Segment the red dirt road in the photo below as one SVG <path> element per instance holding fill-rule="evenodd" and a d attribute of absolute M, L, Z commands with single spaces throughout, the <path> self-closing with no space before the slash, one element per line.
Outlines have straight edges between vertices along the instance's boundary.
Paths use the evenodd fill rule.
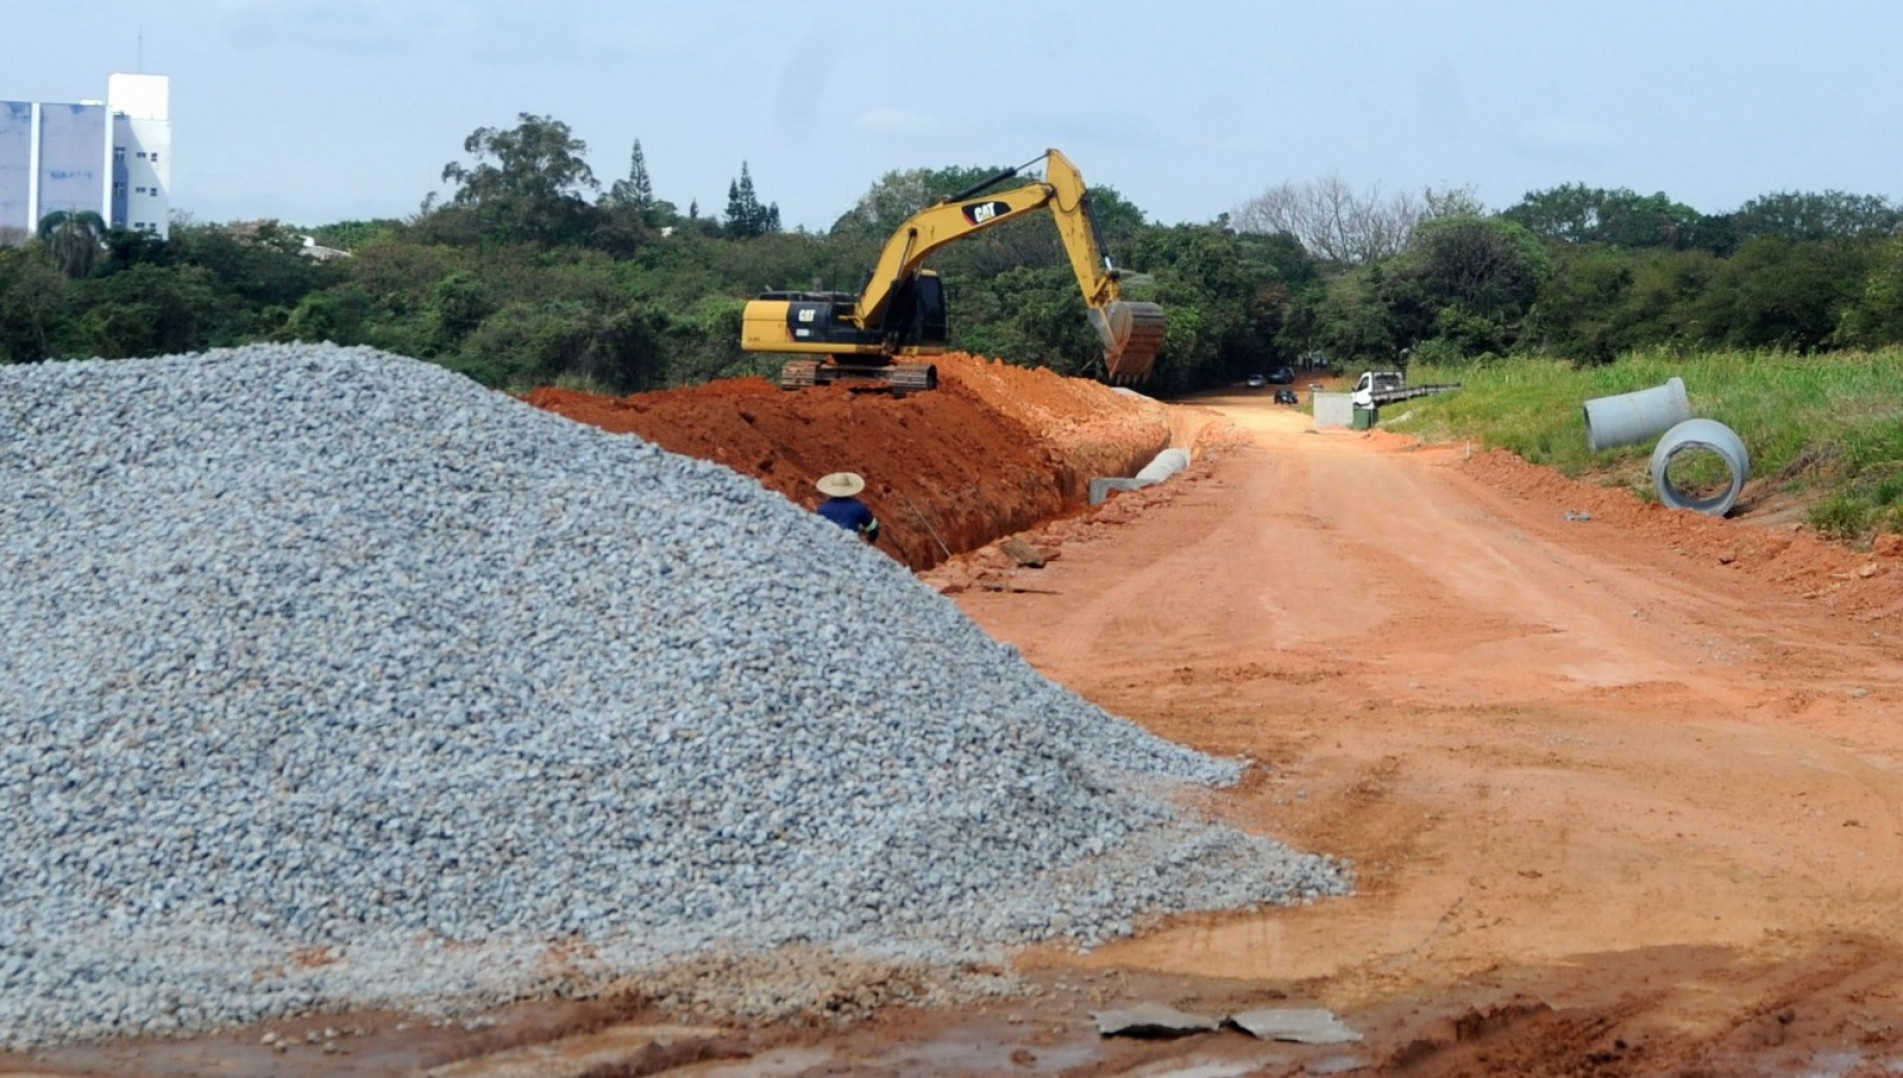
<path fill-rule="evenodd" d="M 1037 591 L 962 593 L 967 612 L 1055 679 L 1158 732 L 1216 753 L 1254 755 L 1267 774 L 1212 803 L 1225 818 L 1355 862 L 1360 894 L 1304 909 L 1189 920 L 1085 956 L 1033 955 L 1027 965 L 1162 973 L 1239 981 L 1338 1009 L 1368 1033 L 1368 1061 L 1396 1073 L 1898 1073 L 1903 1064 L 1903 630 L 1894 613 L 1900 563 L 1766 532 L 1747 520 L 1715 521 L 1640 506 L 1630 497 L 1459 448 L 1415 449 L 1393 435 L 1309 434 L 1305 417 L 1240 397 L 1207 401 L 1252 430 L 1253 439 L 1137 519 L 1063 546 L 1063 559 L 1037 574 Z M 1589 502 L 1601 506 L 1586 522 L 1566 518 Z"/>

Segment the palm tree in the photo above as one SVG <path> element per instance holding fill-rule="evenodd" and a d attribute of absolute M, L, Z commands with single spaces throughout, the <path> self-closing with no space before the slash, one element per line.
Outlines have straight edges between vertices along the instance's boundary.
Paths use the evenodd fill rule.
<path fill-rule="evenodd" d="M 73 279 L 83 278 L 91 273 L 104 249 L 104 239 L 109 230 L 104 218 L 95 211 L 75 211 L 50 212 L 40 223 L 38 235 L 42 249 L 60 270 Z"/>

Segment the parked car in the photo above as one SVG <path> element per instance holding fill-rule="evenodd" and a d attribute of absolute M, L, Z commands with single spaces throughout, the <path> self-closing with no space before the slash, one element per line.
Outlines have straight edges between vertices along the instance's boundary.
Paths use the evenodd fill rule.
<path fill-rule="evenodd" d="M 1284 385 L 1292 384 L 1295 380 L 1295 373 L 1291 367 L 1281 367 L 1271 372 L 1267 379 L 1271 384 Z"/>
<path fill-rule="evenodd" d="M 1245 382 L 1246 386 L 1250 388 L 1262 388 L 1269 384 L 1269 380 L 1268 376 L 1261 374 L 1253 374 L 1248 376 Z"/>
<path fill-rule="evenodd" d="M 1279 404 L 1290 405 L 1296 405 L 1300 403 L 1298 395 L 1294 390 L 1286 388 L 1277 389 L 1274 395 L 1274 401 Z"/>

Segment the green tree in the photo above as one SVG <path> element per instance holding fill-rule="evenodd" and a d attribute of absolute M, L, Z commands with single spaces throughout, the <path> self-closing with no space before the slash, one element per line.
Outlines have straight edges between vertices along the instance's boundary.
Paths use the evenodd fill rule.
<path fill-rule="evenodd" d="M 1696 307 L 1707 340 L 1737 348 L 1773 347 L 1808 352 L 1827 346 L 1845 315 L 1863 296 L 1872 254 L 1869 245 L 1846 240 L 1798 242 L 1774 234 L 1747 240 L 1734 256 L 1721 262 Z"/>
<path fill-rule="evenodd" d="M 1293 235 L 1239 234 L 1219 224 L 1146 228 L 1136 242 L 1133 259 L 1155 282 L 1155 297 L 1174 321 L 1180 308 L 1195 311 L 1194 332 L 1170 333 L 1158 365 L 1159 388 L 1170 391 L 1235 380 L 1244 375 L 1289 363 L 1302 348 L 1288 334 L 1297 292 L 1312 285 L 1318 275 L 1316 262 Z"/>
<path fill-rule="evenodd" d="M 635 211 L 645 217 L 656 209 L 656 201 L 640 141 L 636 139 L 632 146 L 629 176 L 625 179 L 616 181 L 610 188 L 607 199 L 610 205 Z"/>
<path fill-rule="evenodd" d="M 58 354 L 59 338 L 72 306 L 74 285 L 62 272 L 29 251 L 0 249 L 0 359 L 13 363 L 42 361 Z"/>
<path fill-rule="evenodd" d="M 1633 259 L 1627 253 L 1596 245 L 1562 246 L 1555 257 L 1555 272 L 1541 290 L 1528 316 L 1527 339 L 1538 351 L 1580 362 L 1602 363 L 1611 361 L 1617 353 L 1616 328 L 1634 285 Z"/>
<path fill-rule="evenodd" d="M 724 220 L 725 233 L 739 239 L 780 232 L 780 215 L 776 204 L 763 205 L 758 199 L 747 163 L 743 161 L 738 179 L 730 183 L 727 208 Z"/>
<path fill-rule="evenodd" d="M 1672 201 L 1662 191 L 1649 196 L 1640 196 L 1626 188 L 1608 192 L 1600 210 L 1600 242 L 1627 248 L 1654 247 L 1674 248 L 1684 246 L 1702 215 L 1692 208 Z"/>
<path fill-rule="evenodd" d="M 1724 260 L 1705 250 L 1651 252 L 1632 261 L 1633 279 L 1623 303 L 1612 313 L 1612 347 L 1615 353 L 1646 346 L 1695 347 L 1708 342 L 1707 328 L 1698 315 L 1698 307 Z"/>
<path fill-rule="evenodd" d="M 165 266 L 141 263 L 121 272 L 80 282 L 75 290 L 76 305 L 84 308 L 74 328 L 74 352 L 114 359 L 200 351 L 210 344 L 203 330 L 204 318 L 219 307 L 216 280 L 211 271 L 199 266 Z"/>
<path fill-rule="evenodd" d="M 1020 365 L 1046 367 L 1068 375 L 1088 375 L 1101 368 L 1102 345 L 1090 325 L 1081 293 L 1068 266 L 1020 266 L 991 277 L 962 280 L 961 287 L 948 288 L 949 317 L 953 348 L 1006 360 Z"/>
<path fill-rule="evenodd" d="M 1736 214 L 1700 215 L 1685 231 L 1681 248 L 1704 251 L 1723 256 L 1733 253 L 1740 242 Z"/>
<path fill-rule="evenodd" d="M 1456 217 L 1430 221 L 1416 230 L 1407 250 L 1397 259 L 1380 294 L 1391 308 L 1402 347 L 1413 348 L 1413 342 L 1445 337 L 1448 326 L 1460 326 L 1460 341 L 1471 343 L 1485 336 L 1496 343 L 1485 350 L 1500 351 L 1516 342 L 1524 319 L 1553 269 L 1538 241 L 1527 229 L 1512 221 L 1495 218 Z M 1493 328 L 1485 334 L 1476 332 L 1472 317 L 1488 323 Z M 1462 354 L 1472 354 L 1463 342 Z"/>
<path fill-rule="evenodd" d="M 1861 295 L 1847 305 L 1842 317 L 1840 336 L 1846 343 L 1866 347 L 1903 343 L 1903 235 L 1884 243 L 1867 278 Z"/>
<path fill-rule="evenodd" d="M 1831 190 L 1820 193 L 1802 192 L 1783 192 L 1759 197 L 1744 204 L 1734 216 L 1734 226 L 1741 241 L 1761 236 L 1777 236 L 1792 240 L 1818 240 L 1851 238 L 1891 234 L 1903 220 L 1903 214 L 1883 196 L 1856 195 Z"/>
<path fill-rule="evenodd" d="M 306 295 L 288 315 L 274 337 L 282 341 L 329 342 L 344 345 L 369 343 L 366 326 L 374 311 L 374 304 L 361 286 L 353 283 Z"/>
<path fill-rule="evenodd" d="M 654 239 L 656 228 L 674 216 L 672 207 L 655 200 L 640 142 L 636 140 L 633 145 L 629 177 L 615 182 L 601 201 L 600 219 L 590 240 L 591 246 L 625 259 Z"/>
<path fill-rule="evenodd" d="M 442 171 L 442 180 L 459 185 L 448 206 L 474 214 L 484 238 L 502 242 L 533 242 L 551 246 L 580 241 L 592 226 L 591 205 L 583 195 L 600 187 L 584 158 L 587 143 L 575 137 L 565 123 L 523 112 L 515 129 L 479 128 L 464 141 L 464 150 L 474 158 L 472 163 L 449 162 Z"/>
<path fill-rule="evenodd" d="M 1564 184 L 1547 190 L 1529 192 L 1517 203 L 1501 212 L 1501 218 L 1518 223 L 1538 237 L 1562 243 L 1579 244 L 1599 240 L 1599 206 L 1606 192 L 1579 184 Z"/>
<path fill-rule="evenodd" d="M 456 355 L 445 359 L 445 364 L 488 384 L 509 389 L 523 389 L 549 384 L 565 376 L 580 379 L 606 391 L 620 393 L 656 388 L 666 364 L 656 313 L 639 306 L 605 309 L 574 301 L 561 300 L 541 303 L 509 303 L 487 318 Z"/>
<path fill-rule="evenodd" d="M 1680 247 L 1688 244 L 1702 215 L 1692 208 L 1672 201 L 1662 192 L 1644 197 L 1629 189 L 1589 188 L 1580 184 L 1566 184 L 1555 188 L 1527 193 L 1520 202 L 1502 212 L 1500 217 L 1521 225 L 1536 236 L 1564 244 L 1602 243 L 1625 247 Z"/>
<path fill-rule="evenodd" d="M 1383 268 L 1377 264 L 1327 278 L 1321 286 L 1298 293 L 1290 311 L 1284 339 L 1300 342 L 1303 351 L 1319 351 L 1340 364 L 1389 364 L 1401 348 L 1393 312 L 1382 295 L 1388 284 Z"/>
<path fill-rule="evenodd" d="M 336 263 L 321 263 L 302 254 L 303 236 L 279 221 L 267 220 L 240 224 L 216 225 L 182 222 L 175 226 L 167 243 L 166 265 L 201 267 L 210 272 L 219 300 L 199 314 L 198 322 L 209 343 L 229 346 L 270 334 L 306 295 L 343 281 L 346 270 Z"/>
<path fill-rule="evenodd" d="M 428 323 L 433 352 L 438 355 L 454 352 L 468 335 L 477 329 L 494 310 L 496 306 L 487 289 L 475 275 L 467 272 L 455 272 L 436 282 L 424 303 L 424 310 Z"/>

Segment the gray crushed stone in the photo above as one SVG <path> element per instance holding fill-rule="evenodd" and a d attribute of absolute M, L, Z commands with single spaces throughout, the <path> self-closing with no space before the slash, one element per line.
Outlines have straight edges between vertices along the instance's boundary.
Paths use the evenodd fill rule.
<path fill-rule="evenodd" d="M 742 475 L 546 414 L 432 365 L 364 349 L 279 344 L 160 359 L 0 367 L 0 997 L 0 1046 L 18 1048 L 118 1035 L 191 1033 L 312 1010 L 375 1006 L 456 1008 L 536 995 L 714 950 L 817 945 L 898 959 L 961 962 L 1041 939 L 1101 943 L 1157 912 L 1298 902 L 1347 890 L 1342 866 L 1187 816 L 1170 801 L 1182 784 L 1232 783 L 1239 766 L 1158 739 L 1048 681 L 896 563 Z"/>

